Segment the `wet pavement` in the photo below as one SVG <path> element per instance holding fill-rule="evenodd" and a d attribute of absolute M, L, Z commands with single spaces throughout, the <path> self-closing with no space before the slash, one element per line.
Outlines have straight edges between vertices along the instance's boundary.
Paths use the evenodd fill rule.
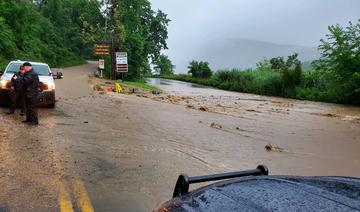
<path fill-rule="evenodd" d="M 186 83 L 170 81 L 153 82 L 168 93 L 159 95 L 145 94 L 128 95 L 96 92 L 92 88 L 97 81 L 89 77 L 97 65 L 91 63 L 83 66 L 63 69 L 64 79 L 56 81 L 58 102 L 55 109 L 40 109 L 40 126 L 36 128 L 27 126 L 21 123 L 22 117 L 4 115 L 6 109 L 0 109 L 0 157 L 2 161 L 0 165 L 0 208 L 16 211 L 94 211 L 151 211 L 171 197 L 178 174 L 184 172 L 190 175 L 196 175 L 255 168 L 259 164 L 267 164 L 271 174 L 312 175 L 343 175 L 360 177 L 360 130 L 360 108 L 329 104 L 291 100 L 230 92 L 196 86 Z M 265 146 L 269 143 L 283 151 L 266 151 Z"/>

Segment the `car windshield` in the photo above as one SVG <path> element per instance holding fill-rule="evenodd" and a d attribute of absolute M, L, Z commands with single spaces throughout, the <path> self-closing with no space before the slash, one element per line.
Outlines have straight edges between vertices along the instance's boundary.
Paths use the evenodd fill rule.
<path fill-rule="evenodd" d="M 34 71 L 37 73 L 41 76 L 49 76 L 50 72 L 50 70 L 48 66 L 46 65 L 41 65 L 35 64 L 37 65 L 32 65 Z M 18 63 L 11 63 L 6 71 L 6 73 L 15 73 L 19 71 L 22 64 Z"/>

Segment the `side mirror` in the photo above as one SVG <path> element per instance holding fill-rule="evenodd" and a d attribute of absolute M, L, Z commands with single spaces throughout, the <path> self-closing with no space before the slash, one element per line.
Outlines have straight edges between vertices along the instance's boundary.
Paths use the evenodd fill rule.
<path fill-rule="evenodd" d="M 55 76 L 57 80 L 58 79 L 62 79 L 63 77 L 63 76 L 62 72 L 57 72 Z"/>

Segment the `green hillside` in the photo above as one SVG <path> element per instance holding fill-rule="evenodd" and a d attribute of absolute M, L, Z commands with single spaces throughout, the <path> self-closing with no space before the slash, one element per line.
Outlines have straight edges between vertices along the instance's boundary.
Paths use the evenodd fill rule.
<path fill-rule="evenodd" d="M 129 72 L 126 78 L 133 79 L 140 79 L 143 73 L 150 72 L 150 64 L 158 59 L 162 50 L 167 48 L 166 41 L 168 37 L 167 26 L 169 21 L 166 14 L 159 10 L 153 11 L 149 0 L 132 1 L 128 0 L 113 0 L 109 1 L 87 0 L 1 0 L 0 5 L 0 72 L 9 61 L 16 59 L 45 62 L 54 67 L 70 66 L 83 63 L 89 58 L 96 59 L 92 51 L 93 43 L 98 42 L 109 42 L 113 40 L 120 43 L 118 51 L 128 51 L 129 61 Z M 105 75 L 110 71 L 106 70 Z"/>

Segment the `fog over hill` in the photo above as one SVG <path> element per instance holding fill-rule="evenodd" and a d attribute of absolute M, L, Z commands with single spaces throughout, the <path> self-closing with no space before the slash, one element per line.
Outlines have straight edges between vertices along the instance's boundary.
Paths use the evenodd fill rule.
<path fill-rule="evenodd" d="M 189 63 L 192 59 L 199 60 L 204 60 L 210 62 L 211 68 L 215 70 L 225 68 L 242 68 L 242 69 L 255 67 L 257 63 L 261 61 L 265 58 L 269 59 L 273 57 L 284 56 L 284 57 L 297 52 L 301 61 L 311 61 L 319 57 L 319 53 L 316 47 L 307 47 L 298 45 L 278 44 L 268 42 L 245 39 L 227 39 L 223 40 L 217 40 L 216 42 L 204 43 L 196 47 L 193 47 L 181 49 L 182 54 L 178 54 L 176 61 L 176 70 L 181 73 L 186 72 Z"/>
<path fill-rule="evenodd" d="M 151 0 L 153 8 L 163 10 L 171 20 L 168 28 L 169 32 L 168 46 L 169 50 L 165 52 L 177 67 L 176 72 L 186 72 L 189 60 L 198 59 L 208 60 L 214 69 L 226 67 L 251 67 L 264 57 L 285 56 L 294 52 L 299 52 L 301 60 L 310 60 L 317 56 L 316 47 L 320 44 L 319 40 L 327 34 L 329 25 L 339 24 L 345 26 L 350 21 L 356 22 L 360 17 L 360 0 L 320 0 L 316 1 L 302 0 L 263 0 L 259 1 L 249 0 L 228 0 L 224 1 L 194 0 L 171 1 L 167 0 Z"/>

